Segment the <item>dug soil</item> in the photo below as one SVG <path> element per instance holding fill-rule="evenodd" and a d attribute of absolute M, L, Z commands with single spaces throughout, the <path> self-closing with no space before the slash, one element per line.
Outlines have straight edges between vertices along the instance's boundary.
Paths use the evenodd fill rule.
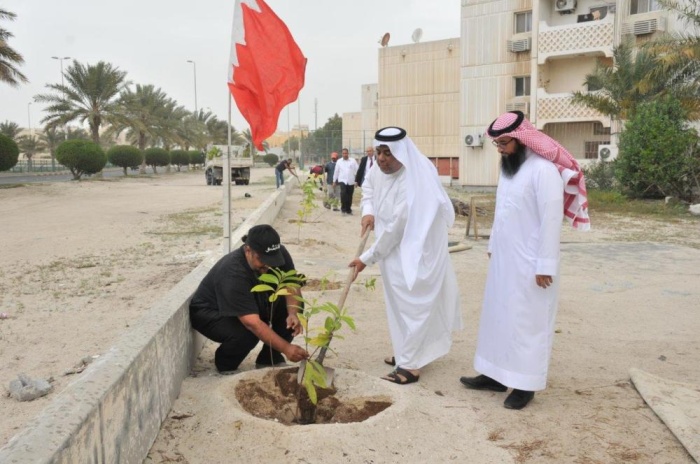
<path fill-rule="evenodd" d="M 243 409 L 254 416 L 288 425 L 299 425 L 299 414 L 297 399 L 300 392 L 300 386 L 297 381 L 298 367 L 280 369 L 272 369 L 260 379 L 245 379 L 240 381 L 235 388 L 236 398 Z M 317 389 L 318 399 L 315 424 L 344 423 L 361 422 L 387 409 L 392 403 L 388 396 L 378 396 L 347 398 L 339 397 L 336 388 Z"/>

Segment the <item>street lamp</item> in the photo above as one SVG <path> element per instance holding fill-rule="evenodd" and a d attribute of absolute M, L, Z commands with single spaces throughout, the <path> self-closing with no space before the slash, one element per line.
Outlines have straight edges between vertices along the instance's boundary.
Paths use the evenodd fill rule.
<path fill-rule="evenodd" d="M 64 82 L 63 65 L 63 60 L 71 59 L 71 57 L 61 57 L 53 56 L 50 58 L 61 61 L 60 62 L 61 76 L 61 83 L 62 87 L 64 86 Z"/>
<path fill-rule="evenodd" d="M 28 127 L 30 135 L 31 137 L 33 134 L 31 123 L 30 108 L 32 102 L 29 102 L 27 106 L 28 108 Z"/>
<path fill-rule="evenodd" d="M 194 84 L 194 88 L 195 108 L 195 115 L 198 111 L 197 106 L 197 90 L 196 69 L 196 62 L 192 60 L 187 60 L 188 63 L 192 63 L 193 65 Z"/>
<path fill-rule="evenodd" d="M 71 57 L 61 57 L 53 56 L 50 58 L 61 61 L 60 62 L 61 78 L 61 82 L 62 90 L 64 87 L 64 79 L 63 64 L 63 60 L 71 59 Z M 64 139 L 67 140 L 67 131 L 65 125 L 64 126 Z M 65 92 L 63 92 L 64 94 L 64 98 L 65 96 Z M 53 158 L 52 161 L 53 163 Z"/>

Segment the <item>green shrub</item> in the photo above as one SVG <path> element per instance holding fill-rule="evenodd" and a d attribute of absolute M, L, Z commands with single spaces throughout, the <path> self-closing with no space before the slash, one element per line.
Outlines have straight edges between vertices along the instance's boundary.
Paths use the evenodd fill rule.
<path fill-rule="evenodd" d="M 17 164 L 19 156 L 19 149 L 16 143 L 10 138 L 4 135 L 0 134 L 0 171 L 7 171 Z"/>
<path fill-rule="evenodd" d="M 113 165 L 123 167 L 124 175 L 128 175 L 127 168 L 137 168 L 143 161 L 143 154 L 137 147 L 129 145 L 116 145 L 107 150 L 107 157 L 109 162 Z"/>
<path fill-rule="evenodd" d="M 620 138 L 620 153 L 615 165 L 615 174 L 623 191 L 633 197 L 644 198 L 660 198 L 666 196 L 675 196 L 685 201 L 691 201 L 693 196 L 692 190 L 700 180 L 700 154 L 698 150 L 698 137 L 696 131 L 687 127 L 686 115 L 679 102 L 671 97 L 640 104 L 625 126 Z"/>
<path fill-rule="evenodd" d="M 182 166 L 186 166 L 190 164 L 190 159 L 189 152 L 184 150 L 172 150 L 170 153 L 170 160 L 171 164 L 177 166 L 177 170 L 180 171 Z"/>
<path fill-rule="evenodd" d="M 588 165 L 588 166 L 583 169 L 586 180 L 586 186 L 591 189 L 604 190 L 611 190 L 616 186 L 616 182 L 614 168 L 614 161 L 598 161 Z"/>
<path fill-rule="evenodd" d="M 269 165 L 270 166 L 275 166 L 279 161 L 279 157 L 276 155 L 272 153 L 268 153 L 263 156 L 263 161 Z"/>
<path fill-rule="evenodd" d="M 202 152 L 197 150 L 191 150 L 189 151 L 188 152 L 189 158 L 189 162 L 191 165 L 203 167 L 205 162 L 206 157 L 205 153 Z"/>
<path fill-rule="evenodd" d="M 74 180 L 80 180 L 81 176 L 85 174 L 89 175 L 97 173 L 103 169 L 107 162 L 107 156 L 99 145 L 91 141 L 80 139 L 75 139 L 62 142 L 56 149 L 56 160 L 61 164 L 69 168 L 74 177 Z"/>
<path fill-rule="evenodd" d="M 170 162 L 170 156 L 169 152 L 164 149 L 155 147 L 154 148 L 145 149 L 144 155 L 145 159 L 145 163 L 153 168 L 153 172 L 157 174 L 157 166 L 167 166 Z"/>

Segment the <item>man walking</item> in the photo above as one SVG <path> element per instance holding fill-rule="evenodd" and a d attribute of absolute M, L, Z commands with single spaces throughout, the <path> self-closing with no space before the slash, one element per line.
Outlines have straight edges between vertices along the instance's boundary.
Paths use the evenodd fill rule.
<path fill-rule="evenodd" d="M 342 148 L 342 158 L 337 161 L 334 173 L 333 182 L 334 186 L 339 184 L 340 188 L 341 212 L 344 215 L 352 215 L 352 202 L 354 191 L 355 176 L 358 169 L 358 163 L 353 159 L 349 158 L 349 152 L 347 148 Z"/>
<path fill-rule="evenodd" d="M 370 170 L 362 187 L 362 235 L 369 229 L 374 229 L 375 241 L 368 250 L 348 265 L 355 268 L 355 277 L 368 265 L 378 263 L 384 283 L 384 294 L 389 328 L 394 355 L 384 361 L 397 367 L 383 379 L 402 385 L 418 381 L 421 367 L 448 353 L 452 343 L 451 332 L 461 329 L 462 325 L 457 282 L 448 251 L 448 229 L 453 224 L 455 216 L 452 204 L 441 184 L 435 167 L 416 147 L 402 128 L 388 127 L 378 131 L 375 136 L 377 168 Z"/>
<path fill-rule="evenodd" d="M 339 190 L 338 186 L 334 184 L 333 180 L 335 168 L 337 163 L 338 156 L 337 152 L 331 152 L 331 161 L 325 164 L 324 170 L 326 174 L 326 187 L 328 195 L 328 199 L 324 201 L 324 207 L 330 209 L 333 205 L 333 211 L 338 211 L 339 209 L 336 205 L 339 198 Z"/>
<path fill-rule="evenodd" d="M 505 392 L 509 387 L 513 389 L 504 402 L 506 409 L 522 409 L 534 398 L 534 392 L 545 389 L 553 340 L 559 288 L 560 231 L 564 215 L 579 230 L 588 230 L 590 226 L 587 211 L 585 180 L 577 162 L 559 143 L 537 130 L 524 116 L 521 111 L 502 114 L 489 127 L 487 132 L 501 155 L 501 173 L 497 188 L 495 217 L 488 246 L 489 266 L 480 323 L 474 367 L 481 375 L 459 379 L 467 388 Z"/>

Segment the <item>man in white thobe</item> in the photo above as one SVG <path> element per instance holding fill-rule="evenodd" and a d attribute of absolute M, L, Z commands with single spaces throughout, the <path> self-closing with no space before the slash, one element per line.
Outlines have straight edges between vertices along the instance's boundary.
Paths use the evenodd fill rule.
<path fill-rule="evenodd" d="M 559 287 L 559 255 L 562 220 L 566 215 L 575 227 L 586 231 L 589 226 L 584 178 L 576 161 L 561 145 L 533 127 L 521 112 L 510 112 L 496 119 L 488 131 L 501 156 L 501 174 L 497 188 L 495 216 L 488 247 L 490 259 L 474 363 L 474 369 L 482 375 L 459 379 L 467 388 L 505 392 L 509 386 L 514 389 L 503 404 L 508 409 L 522 409 L 534 398 L 534 392 L 545 389 L 553 339 Z"/>
<path fill-rule="evenodd" d="M 448 230 L 455 220 L 453 207 L 440 182 L 435 168 L 425 156 L 420 153 L 403 129 L 391 127 L 379 130 L 375 136 L 377 168 L 370 170 L 363 184 L 362 206 L 362 236 L 369 229 L 375 229 L 375 242 L 362 255 L 351 262 L 350 266 L 355 268 L 355 277 L 368 265 L 379 263 L 382 276 L 389 330 L 395 355 L 384 361 L 395 366 L 395 370 L 382 379 L 405 385 L 418 381 L 421 367 L 450 352 L 452 332 L 462 327 L 458 287 L 448 250 Z"/>
<path fill-rule="evenodd" d="M 337 161 L 333 177 L 333 187 L 340 186 L 341 214 L 346 215 L 352 215 L 352 202 L 354 191 L 354 186 L 355 178 L 358 168 L 358 164 L 354 159 L 350 158 L 348 149 L 342 148 L 342 158 Z"/>

